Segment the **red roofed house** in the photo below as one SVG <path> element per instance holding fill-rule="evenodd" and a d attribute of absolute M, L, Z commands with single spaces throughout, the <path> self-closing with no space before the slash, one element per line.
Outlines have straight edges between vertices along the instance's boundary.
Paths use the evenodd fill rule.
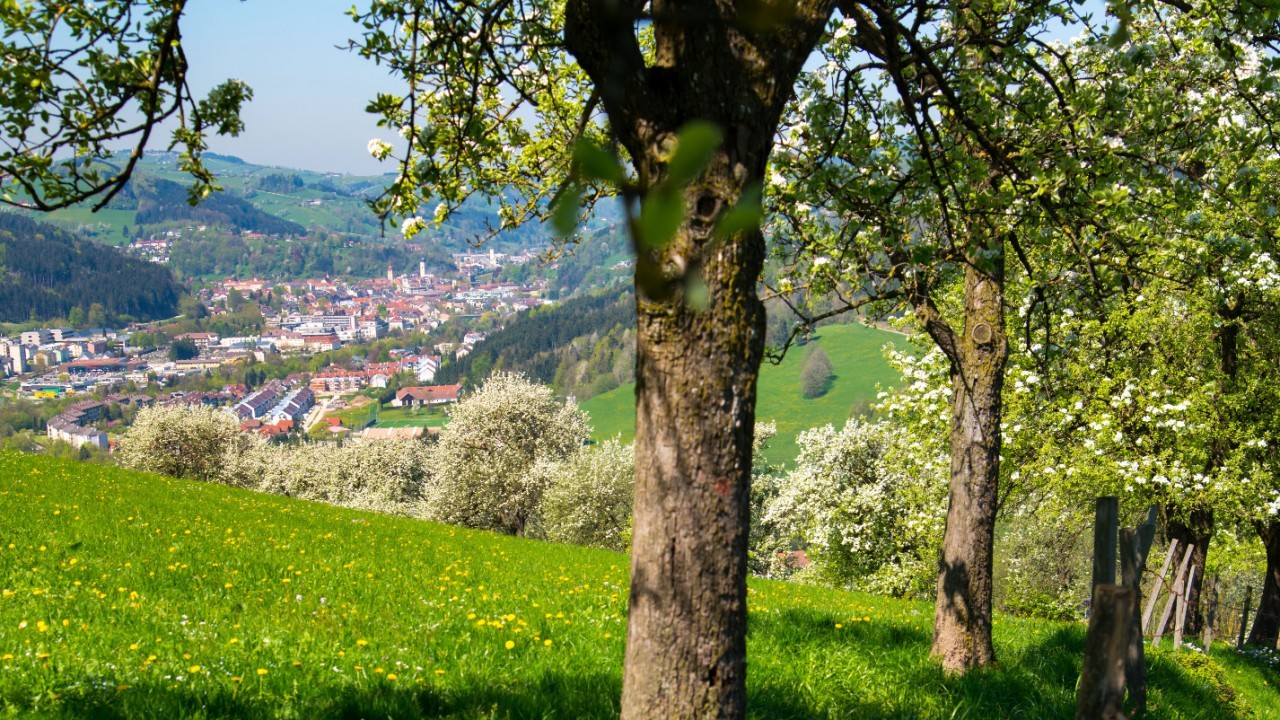
<path fill-rule="evenodd" d="M 461 385 L 456 384 L 452 385 L 405 387 L 397 392 L 391 404 L 395 407 L 418 407 L 445 404 L 457 402 L 461 389 Z"/>

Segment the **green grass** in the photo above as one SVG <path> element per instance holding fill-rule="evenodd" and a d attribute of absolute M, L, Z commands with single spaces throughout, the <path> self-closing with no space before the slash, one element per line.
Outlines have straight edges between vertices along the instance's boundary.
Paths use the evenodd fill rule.
<path fill-rule="evenodd" d="M 95 235 L 96 239 L 107 244 L 119 246 L 129 244 L 133 238 L 124 236 L 123 229 L 127 226 L 133 229 L 136 214 L 135 210 L 105 209 L 94 212 L 87 208 L 74 207 L 76 208 L 65 208 L 49 214 L 41 219 L 54 221 L 63 224 L 98 226 L 104 224 L 110 227 L 103 234 Z"/>
<path fill-rule="evenodd" d="M 0 714 L 28 717 L 277 717 L 286 718 L 421 717 L 576 718 L 617 717 L 628 579 L 626 555 L 517 539 L 97 466 L 0 452 Z M 925 604 L 783 583 L 751 582 L 749 647 L 749 716 L 759 718 L 1070 718 L 1082 641 L 1081 626 L 998 617 L 995 634 L 1000 667 L 950 679 L 928 657 L 932 609 Z M 1152 662 L 1152 718 L 1220 718 L 1222 711 L 1196 679 L 1161 653 Z M 1276 671 L 1232 655 L 1228 676 L 1261 718 L 1276 718 Z"/>
<path fill-rule="evenodd" d="M 450 419 L 441 411 L 430 411 L 420 410 L 416 413 L 409 408 L 383 408 L 378 416 L 377 427 L 443 427 Z"/>
<path fill-rule="evenodd" d="M 827 352 L 835 370 L 836 377 L 829 391 L 821 397 L 807 400 L 801 395 L 800 378 L 806 347 L 793 347 L 778 366 L 766 364 L 761 369 L 757 417 L 759 421 L 777 421 L 778 433 L 766 455 L 772 463 L 790 463 L 797 454 L 796 437 L 803 430 L 831 423 L 840 426 L 859 405 L 875 399 L 878 387 L 889 387 L 898 383 L 899 377 L 883 357 L 882 347 L 892 341 L 905 350 L 907 343 L 901 335 L 855 323 L 822 327 L 815 334 L 815 343 Z M 601 440 L 620 434 L 624 443 L 634 438 L 634 384 L 629 384 L 584 401 L 581 406 L 591 415 L 594 439 Z"/>

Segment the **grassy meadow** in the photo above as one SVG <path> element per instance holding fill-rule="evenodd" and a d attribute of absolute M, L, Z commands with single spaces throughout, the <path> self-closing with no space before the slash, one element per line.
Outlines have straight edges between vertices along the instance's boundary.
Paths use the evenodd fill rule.
<path fill-rule="evenodd" d="M 840 425 L 861 405 L 875 399 L 878 388 L 894 386 L 900 378 L 883 357 L 882 347 L 890 341 L 905 349 L 908 344 L 903 336 L 857 323 L 820 327 L 810 343 L 826 350 L 835 371 L 835 378 L 828 392 L 820 397 L 806 400 L 801 393 L 800 375 L 807 347 L 792 347 L 779 365 L 766 364 L 761 368 L 757 414 L 758 421 L 776 421 L 778 433 L 766 455 L 772 463 L 789 463 L 797 454 L 796 437 L 801 431 L 830 423 Z M 624 443 L 634 438 L 634 384 L 629 384 L 582 402 L 582 406 L 590 414 L 595 436 L 599 441 L 620 434 Z"/>
<path fill-rule="evenodd" d="M 394 717 L 588 718 L 617 716 L 627 595 L 626 555 L 511 538 L 209 485 L 39 457 L 0 452 L 0 717 L 258 717 L 303 718 Z M 785 583 L 752 581 L 750 594 L 749 699 L 752 718 L 1071 718 L 1083 635 L 1081 626 L 998 616 L 995 633 L 1000 667 L 951 679 L 929 660 L 931 605 Z M 1223 697 L 1231 688 L 1206 681 L 1206 671 L 1186 665 L 1187 654 L 1155 653 L 1151 666 L 1153 718 L 1231 718 Z M 1221 649 L 1225 677 L 1259 718 L 1279 718 L 1278 671 Z"/>

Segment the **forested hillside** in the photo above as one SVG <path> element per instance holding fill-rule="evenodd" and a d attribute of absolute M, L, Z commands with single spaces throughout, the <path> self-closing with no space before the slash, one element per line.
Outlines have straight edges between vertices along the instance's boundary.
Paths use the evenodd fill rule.
<path fill-rule="evenodd" d="M 33 315 L 40 319 L 66 317 L 75 306 L 85 310 L 95 303 L 101 303 L 107 314 L 146 320 L 169 317 L 175 315 L 182 291 L 168 269 L 156 264 L 131 258 L 118 251 L 77 237 L 57 228 L 14 213 L 0 213 L 0 321 L 11 322 L 25 321 Z"/>
<path fill-rule="evenodd" d="M 374 277 L 383 275 L 389 265 L 398 273 L 416 272 L 420 261 L 425 261 L 428 267 L 452 267 L 448 252 L 436 245 L 427 245 L 419 251 L 411 251 L 399 243 L 354 242 L 342 236 L 324 231 L 317 231 L 286 241 L 276 238 L 251 238 L 211 232 L 189 234 L 171 247 L 170 266 L 183 277 L 218 276 L 258 277 L 276 279 L 339 275 Z"/>
<path fill-rule="evenodd" d="M 441 383 L 478 382 L 497 370 L 519 371 L 539 382 L 552 385 L 558 393 L 586 397 L 606 391 L 634 379 L 634 298 L 631 291 L 604 292 L 572 298 L 555 306 L 531 311 L 516 317 L 504 328 L 477 345 L 469 355 L 442 368 L 436 380 Z"/>
<path fill-rule="evenodd" d="M 215 193 L 194 206 L 189 203 L 187 189 L 177 183 L 153 177 L 144 182 L 135 182 L 131 184 L 137 199 L 137 211 L 135 222 L 139 225 L 149 225 L 179 221 L 188 221 L 237 229 L 265 234 L 302 234 L 307 230 L 300 224 L 271 215 L 258 209 L 240 197 L 225 192 Z"/>

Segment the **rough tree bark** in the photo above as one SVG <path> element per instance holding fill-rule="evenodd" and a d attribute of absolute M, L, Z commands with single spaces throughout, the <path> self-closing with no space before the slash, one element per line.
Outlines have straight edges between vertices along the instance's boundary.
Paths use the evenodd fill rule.
<path fill-rule="evenodd" d="M 1258 523 L 1257 528 L 1266 549 L 1267 562 L 1263 588 L 1254 623 L 1247 642 L 1269 648 L 1275 648 L 1280 637 L 1280 521 L 1272 520 L 1266 524 Z"/>
<path fill-rule="evenodd" d="M 1187 510 L 1171 505 L 1165 507 L 1166 521 L 1166 531 L 1169 539 L 1177 539 L 1182 547 L 1189 545 L 1194 546 L 1189 567 L 1195 570 L 1188 593 L 1188 609 L 1184 631 L 1190 634 L 1197 634 L 1202 630 L 1203 619 L 1200 607 L 1200 599 L 1209 543 L 1213 532 L 1214 518 L 1212 509 L 1200 506 Z"/>
<path fill-rule="evenodd" d="M 951 461 L 948 510 L 940 560 L 932 653 L 941 658 L 945 670 L 958 673 L 996 660 L 991 637 L 992 605 L 993 550 L 1001 442 L 1001 393 L 1008 354 L 1003 307 L 1004 260 L 1002 255 L 979 264 L 971 258 L 966 270 L 964 298 L 964 332 L 957 334 L 929 307 L 917 306 L 917 313 L 924 321 L 927 330 L 951 361 L 953 391 L 950 441 Z"/>
<path fill-rule="evenodd" d="M 622 704 L 622 718 L 736 718 L 745 716 L 746 547 L 749 524 L 749 486 L 757 375 L 764 348 L 765 315 L 756 290 L 766 253 L 759 230 L 719 238 L 713 230 L 716 220 L 751 187 L 761 185 L 782 110 L 832 8 L 826 2 L 797 2 L 791 15 L 766 27 L 742 20 L 732 3 L 651 3 L 656 48 L 653 63 L 646 64 L 636 40 L 635 25 L 644 4 L 634 1 L 570 0 L 566 8 L 566 44 L 596 85 L 613 133 L 629 153 L 642 192 L 664 182 L 678 130 L 691 120 L 711 121 L 723 131 L 725 140 L 704 171 L 685 188 L 685 219 L 670 244 L 646 248 L 632 230 L 637 246 L 637 459 L 629 618 Z M 696 283 L 706 284 L 705 302 L 688 290 Z"/>

